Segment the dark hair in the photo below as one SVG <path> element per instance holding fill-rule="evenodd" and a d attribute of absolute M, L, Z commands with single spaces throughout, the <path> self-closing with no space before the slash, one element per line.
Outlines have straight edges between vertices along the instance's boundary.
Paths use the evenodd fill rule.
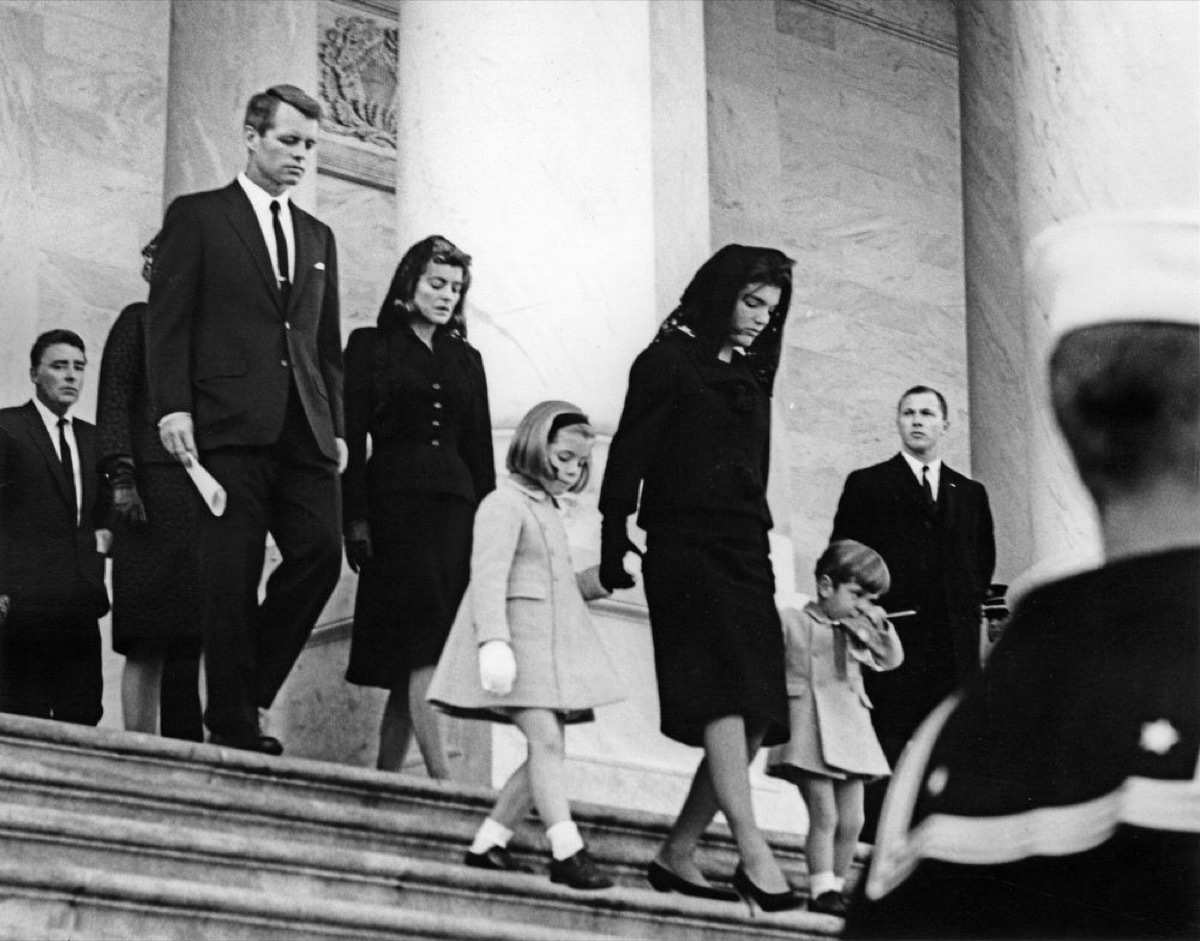
<path fill-rule="evenodd" d="M 263 135 L 273 126 L 276 113 L 280 104 L 289 104 L 308 119 L 319 120 L 322 112 L 320 103 L 297 86 L 286 84 L 271 86 L 266 91 L 257 93 L 250 98 L 245 111 L 244 124 L 254 129 L 258 134 Z"/>
<path fill-rule="evenodd" d="M 943 419 L 948 419 L 948 408 L 946 399 L 941 392 L 931 387 L 924 385 L 916 385 L 906 390 L 901 396 L 897 402 L 897 412 L 901 408 L 905 399 L 913 395 L 926 394 L 933 394 L 936 398 L 940 406 Z"/>
<path fill-rule="evenodd" d="M 466 326 L 463 311 L 471 280 L 471 257 L 441 235 L 431 235 L 411 246 L 400 260 L 380 309 L 379 326 L 386 327 L 409 322 L 413 315 L 410 305 L 418 282 L 430 262 L 460 268 L 463 273 L 463 283 L 460 295 L 447 327 L 465 338 Z"/>
<path fill-rule="evenodd" d="M 862 543 L 854 540 L 839 540 L 830 544 L 818 559 L 815 568 L 815 575 L 818 580 L 823 576 L 828 576 L 835 587 L 842 584 L 853 581 L 871 594 L 884 594 L 890 586 L 890 573 L 885 561 L 879 553 Z"/>
<path fill-rule="evenodd" d="M 746 353 L 751 368 L 767 391 L 771 390 L 779 361 L 783 327 L 789 310 L 792 290 L 792 266 L 796 263 L 778 249 L 730 244 L 721 248 L 700 267 L 681 296 L 679 304 L 660 327 L 656 341 L 681 331 L 695 338 L 706 355 L 715 356 L 729 336 L 730 323 L 739 294 L 748 285 L 763 284 L 780 287 L 780 300 L 769 322 Z"/>
<path fill-rule="evenodd" d="M 544 483 L 553 480 L 555 476 L 549 457 L 549 448 L 554 436 L 562 430 L 569 429 L 590 438 L 595 438 L 595 432 L 587 418 L 577 406 L 565 401 L 549 400 L 534 405 L 519 422 L 513 434 L 506 457 L 507 471 Z M 584 465 L 579 479 L 569 490 L 573 493 L 583 491 L 590 478 L 590 463 Z M 558 420 L 565 417 L 564 423 Z"/>
<path fill-rule="evenodd" d="M 47 348 L 56 344 L 64 344 L 76 348 L 86 356 L 85 344 L 78 334 L 66 329 L 59 328 L 46 331 L 37 337 L 31 349 L 30 356 L 31 370 L 35 370 L 40 365 L 42 356 Z"/>
<path fill-rule="evenodd" d="M 1175 476 L 1193 487 L 1200 484 L 1200 332 L 1196 327 L 1180 324 L 1142 322 L 1099 325 L 1073 331 L 1062 338 L 1050 359 L 1051 399 L 1055 417 L 1069 445 L 1082 480 L 1098 504 L 1103 505 L 1111 494 L 1138 490 L 1162 476 Z"/>

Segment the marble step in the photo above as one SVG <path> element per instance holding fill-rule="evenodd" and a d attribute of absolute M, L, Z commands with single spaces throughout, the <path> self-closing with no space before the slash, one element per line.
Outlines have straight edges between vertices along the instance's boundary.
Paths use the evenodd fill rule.
<path fill-rule="evenodd" d="M 99 941 L 153 938 L 157 941 L 368 941 L 420 939 L 424 941 L 592 941 L 613 936 L 530 923 L 507 924 L 485 917 L 307 897 L 78 866 L 66 861 L 46 863 L 0 859 L 0 939 L 7 941 Z"/>
<path fill-rule="evenodd" d="M 91 812 L 147 822 L 171 822 L 200 829 L 268 838 L 284 830 L 291 840 L 365 851 L 394 852 L 445 862 L 457 862 L 495 796 L 492 790 L 301 759 L 277 758 L 123 732 L 87 728 L 12 716 L 0 716 L 0 802 L 39 805 L 65 810 L 87 807 Z M 574 813 L 595 856 L 621 883 L 642 886 L 645 863 L 653 856 L 668 824 L 660 815 L 579 803 Z M 703 868 L 716 882 L 728 878 L 737 862 L 734 847 L 725 828 L 714 826 L 704 840 L 699 857 Z M 794 835 L 770 834 L 778 855 L 794 884 L 806 882 L 802 848 Z M 515 854 L 541 869 L 546 851 L 535 820 L 513 840 Z"/>
<path fill-rule="evenodd" d="M 802 911 L 752 917 L 744 904 L 709 902 L 627 887 L 584 893 L 551 884 L 545 876 L 482 872 L 459 865 L 375 852 L 324 847 L 318 854 L 310 844 L 291 842 L 285 832 L 272 839 L 194 829 L 169 823 L 151 823 L 29 806 L 0 805 L 0 841 L 5 857 L 47 872 L 66 862 L 81 872 L 119 873 L 132 878 L 165 879 L 176 887 L 190 883 L 206 898 L 209 891 L 223 887 L 256 893 L 265 901 L 324 901 L 372 910 L 400 909 L 426 916 L 485 921 L 497 925 L 532 925 L 568 934 L 582 931 L 615 938 L 667 939 L 685 937 L 702 941 L 736 941 L 743 938 L 827 938 L 841 927 L 838 919 Z M 158 938 L 156 912 L 144 912 Z M 263 917 L 275 918 L 274 908 L 268 906 Z M 141 904 L 140 896 L 130 900 L 135 907 Z"/>

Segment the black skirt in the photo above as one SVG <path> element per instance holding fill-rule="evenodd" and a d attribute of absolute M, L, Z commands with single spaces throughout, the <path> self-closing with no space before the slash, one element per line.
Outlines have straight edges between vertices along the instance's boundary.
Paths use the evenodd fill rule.
<path fill-rule="evenodd" d="M 745 524 L 688 532 L 656 530 L 648 535 L 643 575 L 652 631 L 663 735 L 687 745 L 702 746 L 704 726 L 721 716 L 742 715 L 749 723 L 767 722 L 765 746 L 788 741 L 788 709 L 781 624 L 774 599 L 774 579 L 769 557 L 767 532 L 757 520 Z"/>
<path fill-rule="evenodd" d="M 201 649 L 199 610 L 197 527 L 202 504 L 181 465 L 145 463 L 136 469 L 136 484 L 146 510 L 147 525 L 136 530 L 120 522 L 114 525 L 112 551 L 113 604 L 112 647 L 119 654 L 159 653 L 168 657 L 195 657 Z"/>
<path fill-rule="evenodd" d="M 404 491 L 371 496 L 371 533 L 374 558 L 361 569 L 355 604 L 351 649 L 346 679 L 353 684 L 393 689 L 415 669 L 436 665 L 468 583 L 475 506 L 470 501 L 448 494 Z"/>

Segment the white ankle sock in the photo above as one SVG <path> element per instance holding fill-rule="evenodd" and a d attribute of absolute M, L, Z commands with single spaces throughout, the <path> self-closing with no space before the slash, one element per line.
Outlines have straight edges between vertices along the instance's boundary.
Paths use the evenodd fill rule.
<path fill-rule="evenodd" d="M 811 898 L 816 898 L 825 893 L 831 891 L 841 891 L 837 884 L 838 880 L 836 876 L 831 872 L 827 871 L 810 875 L 809 884 Z"/>
<path fill-rule="evenodd" d="M 494 846 L 505 847 L 513 835 L 513 831 L 489 817 L 484 820 L 479 829 L 470 848 L 470 852 L 478 854 L 485 852 Z"/>
<path fill-rule="evenodd" d="M 846 880 L 844 876 L 834 876 L 835 890 L 840 893 L 844 892 Z"/>
<path fill-rule="evenodd" d="M 557 860 L 564 860 L 576 854 L 584 845 L 577 827 L 573 821 L 567 820 L 546 828 L 546 834 L 551 846 L 552 857 Z"/>

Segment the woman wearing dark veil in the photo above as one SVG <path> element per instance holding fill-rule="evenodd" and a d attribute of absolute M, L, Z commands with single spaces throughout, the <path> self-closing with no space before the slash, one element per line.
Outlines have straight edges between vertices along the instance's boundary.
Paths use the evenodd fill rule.
<path fill-rule="evenodd" d="M 346 551 L 350 566 L 360 574 L 347 679 L 352 683 L 390 690 L 381 725 L 377 766 L 385 770 L 400 770 L 414 734 L 430 778 L 451 777 L 436 712 L 425 700 L 426 692 L 468 581 L 474 513 L 479 501 L 496 486 L 486 377 L 480 355 L 467 341 L 463 307 L 470 280 L 470 257 L 441 236 L 430 236 L 413 245 L 401 259 L 381 308 L 377 326 L 353 331 L 345 352 L 345 409 L 349 462 L 343 480 Z"/>
<path fill-rule="evenodd" d="M 684 744 L 703 747 L 704 755 L 677 820 L 646 875 L 656 889 L 718 899 L 735 899 L 735 894 L 710 884 L 693 858 L 697 843 L 718 809 L 725 814 L 742 858 L 733 879 L 736 890 L 769 911 L 798 907 L 803 899 L 790 887 L 754 819 L 748 767 L 760 746 L 788 740 L 788 714 L 781 629 L 774 598 L 774 579 L 768 553 L 771 518 L 765 498 L 769 458 L 770 399 L 791 292 L 791 260 L 776 249 L 727 244 L 701 267 L 650 345 L 634 360 L 621 420 L 611 446 L 599 504 L 603 516 L 600 578 L 609 590 L 634 584 L 624 567 L 624 555 L 631 550 L 625 520 L 635 509 L 648 540 L 642 571 L 652 630 L 663 734 Z"/>

